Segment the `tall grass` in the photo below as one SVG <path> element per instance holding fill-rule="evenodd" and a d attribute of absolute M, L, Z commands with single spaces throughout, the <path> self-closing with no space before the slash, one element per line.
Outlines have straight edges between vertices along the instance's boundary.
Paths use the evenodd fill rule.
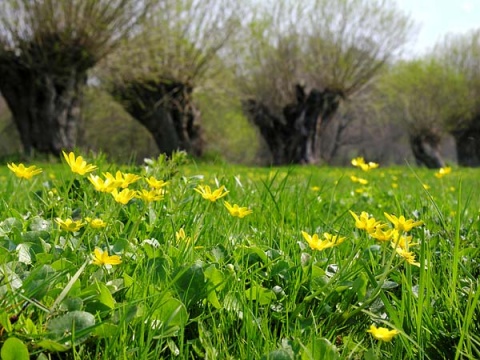
<path fill-rule="evenodd" d="M 20 179 L 5 168 L 0 170 L 2 185 L 0 207 L 0 336 L 3 358 L 63 359 L 159 359 L 163 358 L 196 359 L 480 359 L 479 310 L 479 223 L 477 170 L 456 169 L 440 179 L 431 171 L 403 167 L 371 170 L 300 167 L 267 169 L 187 164 L 179 153 L 172 160 L 156 159 L 141 167 L 117 167 L 100 159 L 88 159 L 98 166 L 97 176 L 107 171 L 138 174 L 142 179 L 127 187 L 135 190 L 149 189 L 145 176 L 168 181 L 162 200 L 148 202 L 136 197 L 123 206 L 107 192 L 97 192 L 87 178 L 71 172 L 66 164 L 44 168 L 43 173 L 30 180 Z M 359 215 L 364 211 L 382 223 L 384 230 L 393 228 L 384 213 L 424 223 L 402 234 L 412 236 L 410 249 L 419 265 L 412 265 L 397 253 L 390 241 L 379 241 L 357 226 L 349 211 Z M 301 231 L 323 238 L 324 232 L 346 238 L 343 242 L 320 251 L 310 247 Z M 121 257 L 121 264 L 99 266 L 92 263 L 95 247 Z M 205 199 L 193 189 L 206 184 L 214 190 L 224 185 L 229 194 L 214 202 Z M 366 331 L 373 325 L 399 331 L 391 341 L 380 341 Z M 253 213 L 242 218 L 231 216 L 222 201 L 252 209 Z M 56 218 L 79 220 L 83 227 L 71 233 L 60 228 Z M 92 228 L 86 218 L 104 220 L 105 228 Z M 358 177 L 369 182 L 362 185 Z"/>

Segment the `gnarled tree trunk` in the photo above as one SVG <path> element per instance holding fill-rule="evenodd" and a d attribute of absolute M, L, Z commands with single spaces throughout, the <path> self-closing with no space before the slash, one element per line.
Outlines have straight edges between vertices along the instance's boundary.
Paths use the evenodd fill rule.
<path fill-rule="evenodd" d="M 410 143 L 413 154 L 418 165 L 420 166 L 424 165 L 428 168 L 433 169 L 440 168 L 446 166 L 440 154 L 439 148 L 441 139 L 439 136 L 430 131 L 424 130 L 425 131 L 417 132 L 414 134 L 410 134 Z"/>
<path fill-rule="evenodd" d="M 469 123 L 467 127 L 450 132 L 454 138 L 457 152 L 457 161 L 460 166 L 473 167 L 480 167 L 480 116 L 478 116 Z"/>
<path fill-rule="evenodd" d="M 203 139 L 200 124 L 200 112 L 194 105 L 192 99 L 192 87 L 183 83 L 164 80 L 160 82 L 154 81 L 133 81 L 123 84 L 117 84 L 112 91 L 113 95 L 124 107 L 130 115 L 142 124 L 152 135 L 161 153 L 164 153 L 169 156 L 176 150 L 184 150 L 196 156 L 203 155 Z"/>
<path fill-rule="evenodd" d="M 314 89 L 307 94 L 302 86 L 296 85 L 296 102 L 285 106 L 283 110 L 283 116 L 274 115 L 269 108 L 253 99 L 245 101 L 243 105 L 245 112 L 252 123 L 257 127 L 268 146 L 272 156 L 273 165 L 292 164 L 310 164 L 317 163 L 319 159 L 319 141 L 321 130 L 331 120 L 338 108 L 342 96 L 341 92 L 333 91 L 328 89 L 321 91 Z"/>
<path fill-rule="evenodd" d="M 14 122 L 18 130 L 26 154 L 31 155 L 34 150 L 44 153 L 50 153 L 58 156 L 62 150 L 70 150 L 74 148 L 79 124 L 81 88 L 86 83 L 86 71 L 78 71 L 74 66 L 65 71 L 56 71 L 53 65 L 51 71 L 37 71 L 35 67 L 23 65 L 22 59 L 13 54 L 7 54 L 3 53 L 0 57 L 0 90 L 6 101 L 12 114 Z"/>

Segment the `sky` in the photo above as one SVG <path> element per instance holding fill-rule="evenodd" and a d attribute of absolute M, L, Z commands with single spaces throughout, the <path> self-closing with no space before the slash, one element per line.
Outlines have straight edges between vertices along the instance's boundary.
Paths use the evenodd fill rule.
<path fill-rule="evenodd" d="M 465 33 L 472 29 L 480 28 L 480 0 L 396 0 L 400 8 L 410 15 L 419 25 L 419 31 L 415 42 L 408 45 L 407 55 L 410 56 L 420 55 L 425 51 L 434 46 L 436 42 L 442 40 L 447 33 Z"/>

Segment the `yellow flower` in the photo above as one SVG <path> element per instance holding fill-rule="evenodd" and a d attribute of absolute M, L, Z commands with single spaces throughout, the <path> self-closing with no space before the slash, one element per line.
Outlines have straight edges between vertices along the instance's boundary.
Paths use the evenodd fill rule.
<path fill-rule="evenodd" d="M 377 328 L 376 326 L 372 324 L 367 332 L 371 333 L 374 338 L 378 340 L 386 342 L 390 342 L 393 338 L 395 336 L 400 333 L 398 330 L 390 330 L 386 328 L 382 327 Z"/>
<path fill-rule="evenodd" d="M 379 164 L 378 163 L 370 162 L 366 163 L 363 157 L 359 157 L 357 158 L 353 158 L 351 162 L 353 166 L 361 168 L 364 171 L 369 171 L 372 169 L 378 168 Z"/>
<path fill-rule="evenodd" d="M 408 263 L 415 266 L 420 267 L 420 263 L 415 261 L 415 254 L 414 256 L 413 252 L 408 252 L 408 251 L 403 249 L 400 247 L 396 247 L 395 249 L 398 255 L 399 255 L 405 259 Z"/>
<path fill-rule="evenodd" d="M 423 183 L 422 185 L 425 190 L 429 190 L 430 188 L 431 187 L 427 184 L 425 184 Z"/>
<path fill-rule="evenodd" d="M 184 240 L 186 240 L 187 239 L 186 234 L 183 228 L 180 228 L 179 231 L 178 231 L 175 233 L 177 241 Z"/>
<path fill-rule="evenodd" d="M 415 221 L 411 219 L 407 220 L 406 220 L 404 216 L 396 217 L 395 215 L 391 215 L 385 212 L 384 214 L 389 221 L 394 225 L 395 229 L 408 232 L 409 231 L 414 227 L 415 227 L 419 226 L 423 224 L 423 221 Z"/>
<path fill-rule="evenodd" d="M 393 183 L 391 184 L 392 188 L 396 189 L 397 187 L 398 189 L 398 183 Z"/>
<path fill-rule="evenodd" d="M 394 229 L 383 230 L 382 228 L 385 227 L 385 223 L 384 225 L 380 225 L 376 227 L 374 231 L 370 232 L 369 233 L 370 236 L 377 240 L 382 241 L 387 241 L 394 237 L 398 234 L 398 231 Z"/>
<path fill-rule="evenodd" d="M 67 220 L 63 220 L 60 218 L 56 218 L 55 220 L 62 230 L 73 232 L 75 232 L 79 230 L 83 227 L 84 223 L 80 220 L 75 221 L 70 218 L 65 219 Z"/>
<path fill-rule="evenodd" d="M 345 237 L 340 237 L 337 235 L 333 235 L 328 233 L 324 233 L 324 240 L 320 240 L 317 234 L 310 235 L 302 230 L 302 235 L 312 249 L 321 251 L 327 248 L 330 248 L 340 244 L 345 240 Z"/>
<path fill-rule="evenodd" d="M 208 185 L 202 186 L 204 185 L 198 185 L 198 187 L 194 189 L 197 192 L 202 195 L 203 198 L 210 201 L 214 202 L 219 199 L 227 195 L 229 191 L 225 191 L 225 186 L 222 186 L 212 192 L 210 187 Z"/>
<path fill-rule="evenodd" d="M 391 246 L 394 248 L 399 247 L 403 249 L 408 251 L 410 247 L 418 245 L 418 243 L 413 243 L 412 240 L 412 236 L 401 235 L 399 239 L 398 236 L 398 232 L 392 237 Z"/>
<path fill-rule="evenodd" d="M 232 216 L 242 218 L 254 212 L 246 207 L 240 207 L 236 204 L 235 204 L 232 206 L 229 202 L 225 201 L 224 200 L 224 204 L 227 209 Z"/>
<path fill-rule="evenodd" d="M 364 158 L 362 157 L 359 157 L 355 158 L 351 160 L 351 164 L 356 167 L 358 167 L 362 164 L 365 164 Z"/>
<path fill-rule="evenodd" d="M 105 177 L 105 182 L 108 183 L 111 188 L 117 188 L 121 187 L 124 181 L 123 174 L 120 172 L 122 171 L 117 171 L 114 177 L 110 172 L 103 173 L 104 179 Z"/>
<path fill-rule="evenodd" d="M 25 165 L 21 163 L 18 166 L 14 163 L 10 163 L 12 164 L 7 164 L 7 166 L 17 177 L 26 179 L 30 179 L 34 176 L 41 173 L 43 171 L 34 165 L 33 165 L 29 167 L 25 167 Z"/>
<path fill-rule="evenodd" d="M 119 193 L 117 189 L 114 189 L 111 193 L 115 200 L 115 201 L 125 205 L 126 204 L 132 199 L 136 196 L 136 192 L 134 190 L 128 189 L 124 189 L 120 192 Z"/>
<path fill-rule="evenodd" d="M 98 229 L 106 227 L 107 223 L 103 221 L 104 220 L 98 218 L 92 219 L 88 217 L 85 219 L 93 229 Z"/>
<path fill-rule="evenodd" d="M 96 190 L 102 192 L 107 192 L 109 193 L 113 191 L 116 187 L 114 183 L 110 180 L 109 179 L 105 180 L 96 175 L 90 174 L 88 178 L 88 180 L 94 185 L 95 189 Z"/>
<path fill-rule="evenodd" d="M 317 192 L 321 190 L 322 189 L 318 186 L 312 186 L 311 189 L 312 191 Z"/>
<path fill-rule="evenodd" d="M 141 177 L 138 175 L 130 173 L 123 173 L 123 181 L 121 185 L 119 185 L 123 188 L 127 188 L 129 185 L 134 183 L 140 179 Z"/>
<path fill-rule="evenodd" d="M 121 263 L 121 259 L 120 256 L 116 255 L 109 256 L 107 251 L 103 251 L 99 248 L 95 248 L 94 253 L 94 258 L 92 262 L 92 263 L 99 266 L 108 265 L 117 265 Z"/>
<path fill-rule="evenodd" d="M 89 172 L 93 171 L 98 168 L 97 167 L 97 166 L 91 164 L 87 164 L 87 163 L 83 158 L 82 156 L 75 157 L 75 153 L 71 152 L 67 155 L 63 150 L 63 155 L 67 163 L 70 167 L 72 172 L 76 173 L 80 175 L 84 175 Z"/>
<path fill-rule="evenodd" d="M 368 180 L 354 176 L 353 174 L 351 177 L 350 175 L 350 178 L 352 182 L 357 182 L 363 185 L 367 185 L 368 184 Z"/>
<path fill-rule="evenodd" d="M 155 189 L 151 190 L 147 190 L 143 189 L 141 191 L 137 191 L 136 196 L 136 197 L 141 199 L 146 202 L 158 201 L 164 199 L 163 192 Z"/>
<path fill-rule="evenodd" d="M 359 216 L 352 211 L 350 209 L 350 214 L 354 217 L 355 221 L 355 225 L 358 229 L 362 230 L 366 230 L 369 234 L 370 233 L 374 232 L 376 227 L 380 225 L 380 221 L 376 221 L 375 218 L 368 216 L 370 215 L 366 212 L 362 212 Z"/>
<path fill-rule="evenodd" d="M 434 174 L 435 176 L 436 177 L 440 179 L 446 175 L 450 174 L 452 169 L 450 168 L 452 167 L 442 167 Z"/>
<path fill-rule="evenodd" d="M 163 180 L 157 180 L 155 177 L 151 176 L 150 178 L 145 178 L 145 180 L 148 184 L 151 187 L 155 189 L 160 189 L 168 185 L 168 182 L 166 182 Z"/>

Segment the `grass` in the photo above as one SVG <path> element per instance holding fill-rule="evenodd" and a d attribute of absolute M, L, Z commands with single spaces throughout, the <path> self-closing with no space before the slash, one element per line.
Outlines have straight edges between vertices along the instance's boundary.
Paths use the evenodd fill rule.
<path fill-rule="evenodd" d="M 170 162 L 160 157 L 141 167 L 122 167 L 121 171 L 142 177 L 128 188 L 148 189 L 145 176 L 169 181 L 162 200 L 147 202 L 135 197 L 125 205 L 116 202 L 110 194 L 96 191 L 86 177 L 71 172 L 67 164 L 49 166 L 31 180 L 19 179 L 5 167 L 0 169 L 1 192 L 0 215 L 0 343 L 2 359 L 171 359 L 480 359 L 479 250 L 478 170 L 457 169 L 439 179 L 432 171 L 406 167 L 372 169 L 366 173 L 357 168 L 296 167 L 269 169 L 187 164 L 179 153 Z M 350 210 L 358 215 L 365 211 L 383 225 L 382 231 L 395 227 L 383 213 L 424 222 L 401 235 L 412 237 L 409 249 L 419 266 L 408 263 L 388 241 L 378 241 L 357 226 Z M 324 233 L 345 238 L 343 242 L 320 251 L 310 247 L 301 231 L 324 238 Z M 119 265 L 96 265 L 92 263 L 95 247 L 122 257 Z M 229 194 L 214 202 L 205 199 L 193 189 L 206 184 L 214 190 L 224 185 Z M 391 341 L 379 341 L 366 331 L 373 325 L 398 332 Z M 222 200 L 251 209 L 253 213 L 242 218 L 231 216 Z M 55 219 L 74 219 L 83 225 L 78 231 L 63 231 Z M 100 159 L 88 159 L 99 167 L 96 174 L 120 169 Z M 105 228 L 92 228 L 86 218 L 104 220 Z"/>

